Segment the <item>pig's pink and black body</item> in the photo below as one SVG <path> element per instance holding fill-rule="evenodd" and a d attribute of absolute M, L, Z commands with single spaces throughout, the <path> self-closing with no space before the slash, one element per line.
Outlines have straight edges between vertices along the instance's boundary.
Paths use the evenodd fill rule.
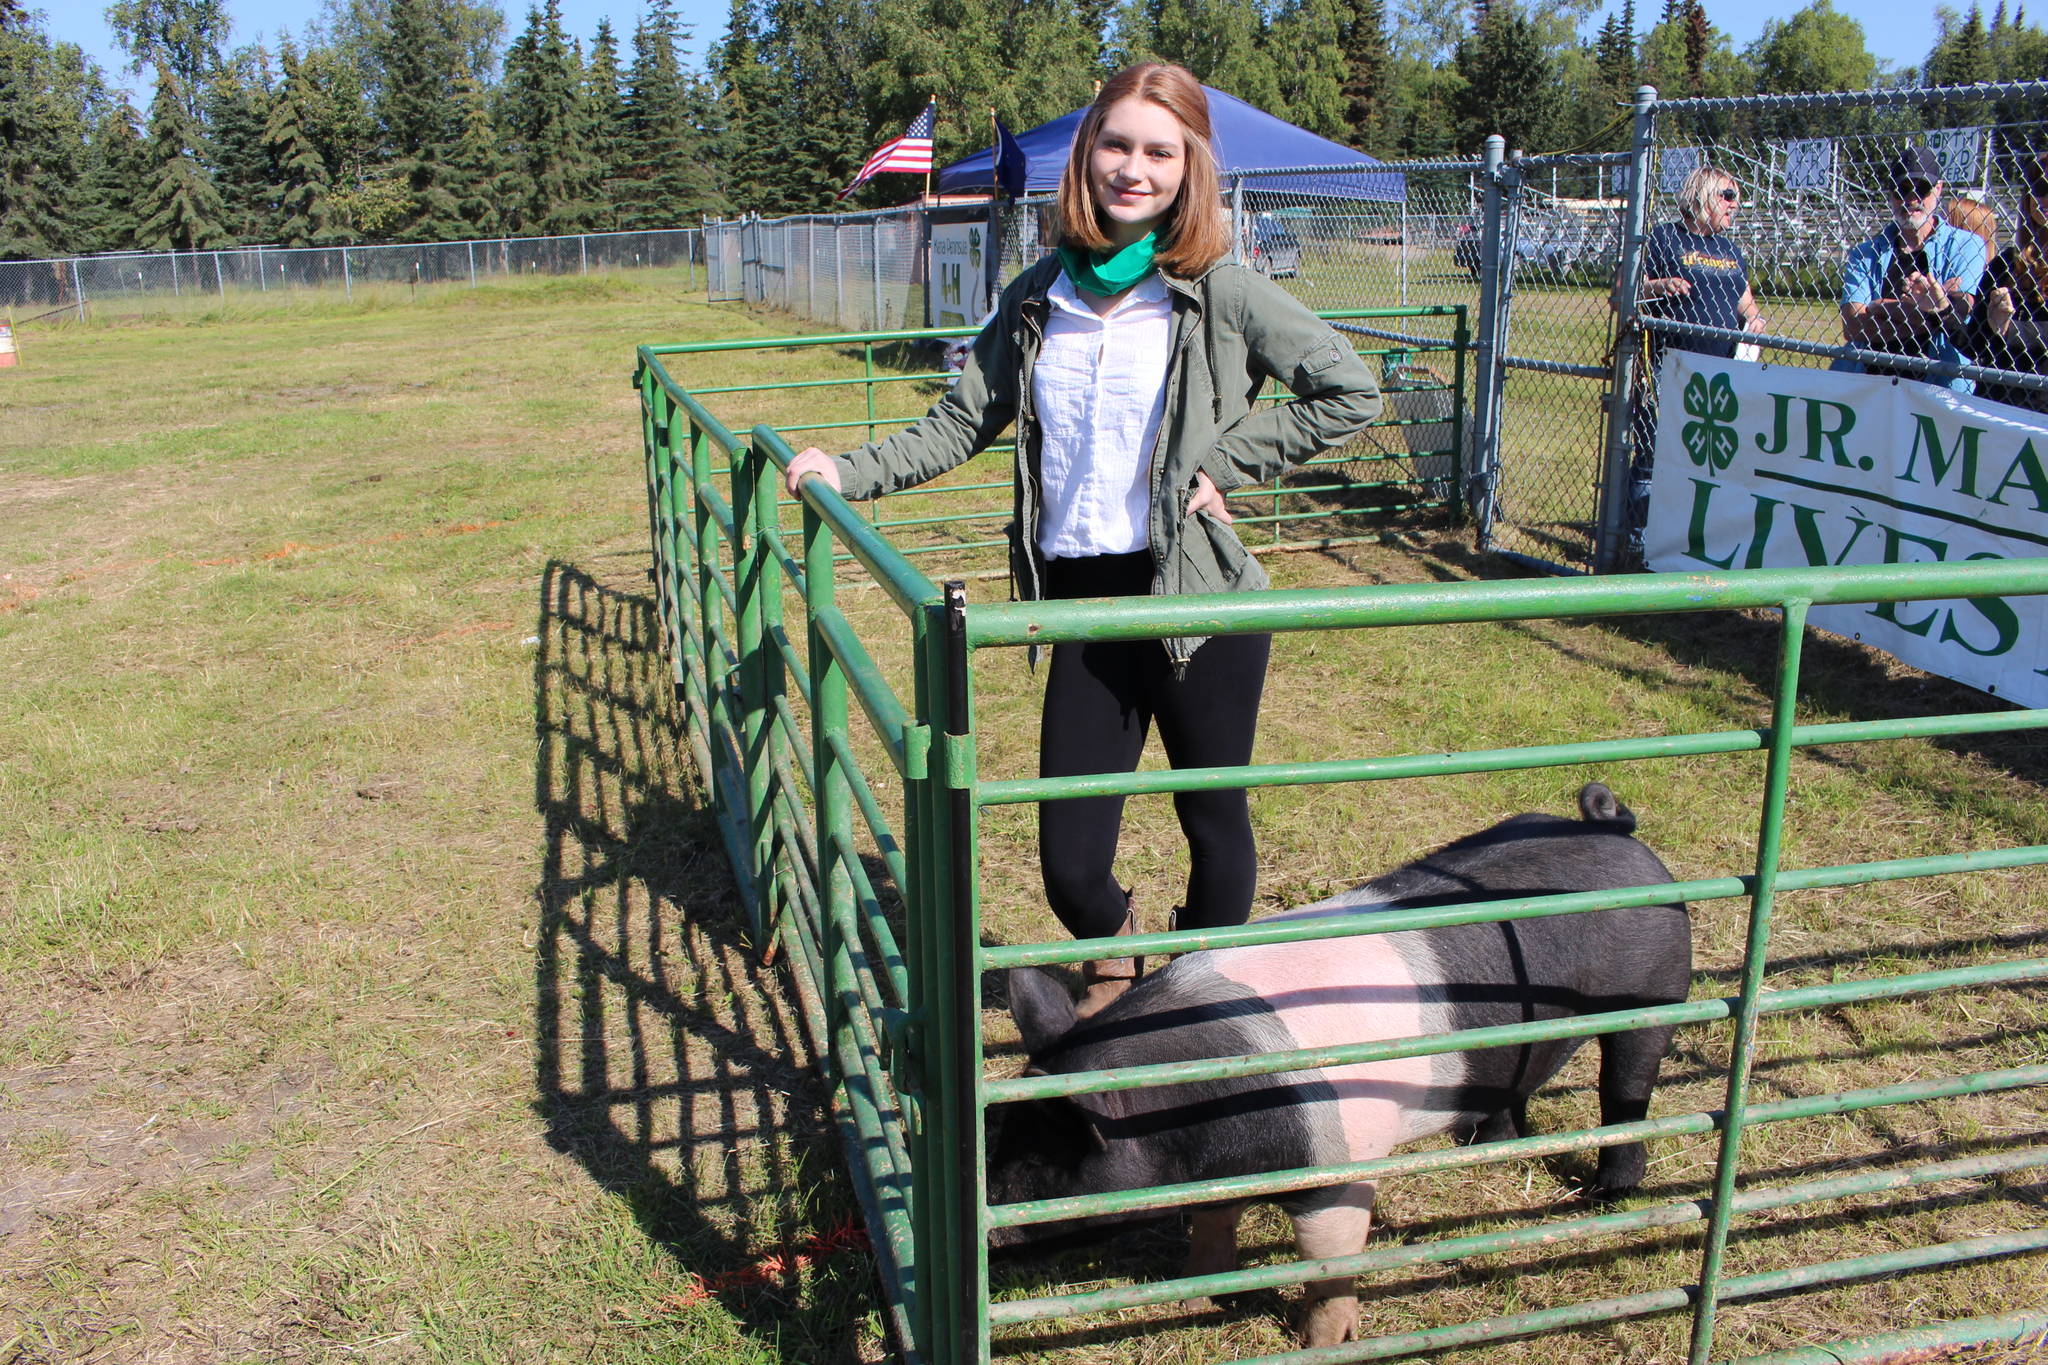
<path fill-rule="evenodd" d="M 1684 1000 L 1691 966 L 1689 917 L 1679 903 L 1535 919 L 1217 950 L 1183 956 L 1078 1026 L 1071 1001 L 1051 977 L 1026 969 L 1010 974 L 1012 1005 L 1035 1072 L 1064 1073 L 1403 1038 Z M 1025 1103 L 992 1110 L 989 1183 L 994 1204 L 1376 1159 L 1408 1141 L 1448 1131 L 1489 1140 L 1521 1135 L 1525 1101 L 1570 1058 L 1578 1039 L 1475 1052 L 1455 1052 L 1356 1066 Z M 1580 821 L 1530 813 L 1512 818 L 1344 894 L 1283 916 L 1291 918 L 1657 884 L 1671 880 L 1659 858 L 1631 836 L 1635 818 L 1601 785 L 1582 789 Z M 1600 1122 L 1642 1119 L 1672 1030 L 1649 1028 L 1601 1036 Z M 1305 1258 L 1362 1251 L 1374 1189 L 1361 1183 L 1282 1196 Z M 1234 1267 L 1238 1204 L 1196 1210 L 1191 1274 Z M 1305 1331 L 1313 1346 L 1344 1340 L 1357 1323 L 1348 1279 L 1313 1283 Z M 1595 1193 L 1618 1194 L 1640 1183 L 1646 1158 L 1640 1143 L 1600 1150 Z M 997 1241 L 1025 1240 L 1032 1230 L 1018 1229 Z"/>

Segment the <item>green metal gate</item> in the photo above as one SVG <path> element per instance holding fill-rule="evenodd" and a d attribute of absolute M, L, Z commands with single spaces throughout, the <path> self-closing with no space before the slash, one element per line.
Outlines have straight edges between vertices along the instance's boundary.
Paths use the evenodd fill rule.
<path fill-rule="evenodd" d="M 992 1327 L 1663 1228 L 1700 1228 L 1697 1278 L 1652 1291 L 1263 1358 L 1296 1363 L 1383 1359 L 1655 1314 L 1690 1312 L 1693 1365 L 1713 1359 L 1716 1308 L 1756 1297 L 1975 1259 L 2048 1251 L 2048 1227 L 1956 1239 L 1761 1274 L 1725 1274 L 1723 1248 L 1742 1215 L 1829 1199 L 2048 1167 L 2047 1146 L 1736 1190 L 1746 1132 L 1782 1120 L 2048 1084 L 2048 1065 L 2025 1065 L 1768 1103 L 1752 1097 L 1751 1072 L 1759 1023 L 1769 1015 L 1967 987 L 2048 980 L 2048 958 L 2025 958 L 1779 990 L 1763 988 L 1778 892 L 2048 863 L 2048 845 L 1993 849 L 1836 866 L 1784 867 L 1779 856 L 1791 755 L 1802 746 L 2042 728 L 2048 709 L 1802 726 L 1796 707 L 1807 610 L 1816 605 L 2048 593 L 2048 560 L 1502 582 L 1459 582 L 1107 602 L 968 605 L 961 583 L 934 584 L 869 516 L 814 480 L 806 483 L 798 527 L 785 531 L 780 481 L 791 447 L 767 424 L 737 437 L 667 371 L 668 357 L 751 345 L 862 347 L 866 414 L 804 429 L 897 424 L 874 415 L 875 385 L 931 376 L 875 376 L 874 346 L 905 334 L 639 348 L 655 587 L 686 739 L 713 804 L 759 950 L 782 957 L 833 1086 L 833 1106 L 904 1358 L 952 1365 L 989 1360 Z M 1104 941 L 984 946 L 979 911 L 978 824 L 984 808 L 1098 794 L 1363 781 L 1749 751 L 1767 759 L 1753 866 L 1742 874 L 1639 888 Z M 1080 640 L 1372 628 L 1763 608 L 1780 613 L 1774 699 L 1766 726 L 1476 751 L 1043 780 L 984 780 L 977 771 L 973 651 Z M 1442 1036 L 1076 1075 L 988 1080 L 981 1033 L 981 974 L 1006 967 L 1584 912 L 1674 899 L 1748 901 L 1747 938 L 1738 991 L 1724 998 Z M 984 1112 L 990 1103 L 1352 1063 L 1676 1023 L 1703 1025 L 1730 1020 L 1732 1059 L 1722 1108 L 1621 1125 L 1200 1185 L 990 1208 L 983 1185 Z M 1719 1134 L 1712 1196 L 1214 1276 L 990 1303 L 987 1243 L 991 1228 L 1275 1194 L 1392 1173 L 1465 1167 L 1677 1134 Z M 1870 1360 L 1905 1349 L 2016 1338 L 2048 1329 L 2040 1304 L 1749 1361 Z M 863 639 L 836 601 L 835 563 L 850 557 L 900 611 L 905 637 Z M 908 644 L 911 695 L 899 696 L 872 651 Z M 850 727 L 862 715 L 889 771 L 865 771 Z M 898 911 L 870 875 L 864 845 L 894 885 Z M 895 822 L 878 794 L 884 780 L 901 783 Z"/>

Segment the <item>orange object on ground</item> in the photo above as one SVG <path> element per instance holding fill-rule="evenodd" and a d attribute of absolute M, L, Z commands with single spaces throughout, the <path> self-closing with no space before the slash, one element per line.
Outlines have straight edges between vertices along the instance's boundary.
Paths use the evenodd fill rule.
<path fill-rule="evenodd" d="M 15 366 L 18 362 L 18 355 L 10 324 L 5 322 L 0 322 L 0 368 Z"/>

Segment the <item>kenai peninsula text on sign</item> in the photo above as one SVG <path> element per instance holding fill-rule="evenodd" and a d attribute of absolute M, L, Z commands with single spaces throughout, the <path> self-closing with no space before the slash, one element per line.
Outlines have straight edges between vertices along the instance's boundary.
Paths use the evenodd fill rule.
<path fill-rule="evenodd" d="M 1658 390 L 1662 395 L 1644 552 L 1651 569 L 1669 571 L 2037 558 L 2048 554 L 2048 436 L 2038 414 L 1910 381 L 1723 360 L 1672 349 L 1663 358 Z M 1884 648 L 1907 662 L 2028 706 L 2048 706 L 2048 597 L 1990 598 L 1814 608 L 1812 624 Z"/>

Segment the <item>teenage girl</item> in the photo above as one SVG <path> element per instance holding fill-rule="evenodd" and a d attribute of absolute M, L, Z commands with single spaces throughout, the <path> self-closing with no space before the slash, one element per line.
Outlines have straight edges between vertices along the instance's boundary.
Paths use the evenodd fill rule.
<path fill-rule="evenodd" d="M 1251 590 L 1268 582 L 1235 535 L 1224 495 L 1346 441 L 1381 411 L 1377 383 L 1350 345 L 1274 283 L 1224 259 L 1230 249 L 1204 89 L 1179 66 L 1140 63 L 1108 80 L 1081 120 L 1058 193 L 1060 247 L 1010 283 L 951 392 L 911 428 L 838 457 L 807 448 L 787 468 L 789 491 L 814 474 L 854 499 L 917 485 L 952 469 L 1017 427 L 1012 574 L 1016 594 L 1025 600 Z M 1041 713 L 1041 777 L 1133 770 L 1154 722 L 1175 767 L 1248 764 L 1271 639 L 1266 635 L 1058 645 L 1053 651 Z M 1113 874 L 1123 797 L 1049 800 L 1039 806 L 1040 867 L 1050 907 L 1073 936 L 1089 939 L 1136 932 L 1134 905 Z M 1173 916 L 1177 928 L 1221 927 L 1246 921 L 1255 889 L 1256 853 L 1244 790 L 1176 793 L 1174 806 L 1191 853 L 1185 904 Z M 1082 1013 L 1090 1015 L 1131 986 L 1142 964 L 1119 957 L 1085 964 Z M 1254 405 L 1270 376 L 1297 395 L 1285 405 Z"/>

